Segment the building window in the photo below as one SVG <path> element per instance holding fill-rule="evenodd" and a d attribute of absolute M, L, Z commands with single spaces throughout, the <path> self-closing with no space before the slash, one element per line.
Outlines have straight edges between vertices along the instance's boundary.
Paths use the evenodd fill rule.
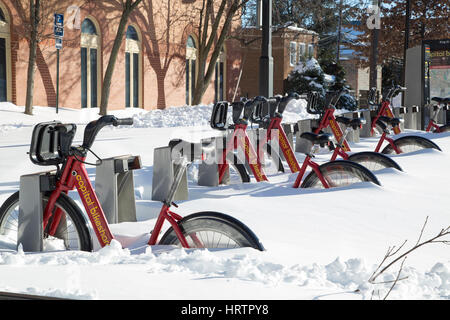
<path fill-rule="evenodd" d="M 196 75 L 196 57 L 197 51 L 194 38 L 191 36 L 189 36 L 187 41 L 186 54 L 186 64 L 185 68 L 186 78 L 186 104 L 190 105 L 192 104 L 195 87 Z"/>
<path fill-rule="evenodd" d="M 305 43 L 299 43 L 299 60 L 302 57 L 306 56 L 306 47 Z"/>
<path fill-rule="evenodd" d="M 313 44 L 309 44 L 308 47 L 308 55 L 309 57 L 313 57 L 314 55 L 314 46 Z"/>
<path fill-rule="evenodd" d="M 295 66 L 297 63 L 297 43 L 295 42 L 290 42 L 290 64 L 291 66 Z"/>
<path fill-rule="evenodd" d="M 83 22 L 81 28 L 81 104 L 81 108 L 95 108 L 99 106 L 100 93 L 100 84 L 99 77 L 101 68 L 100 63 L 100 38 L 98 34 L 98 29 L 94 23 L 90 18 L 86 18 Z"/>
<path fill-rule="evenodd" d="M 141 94 L 142 90 L 141 89 L 142 77 L 141 72 L 142 68 L 141 57 L 141 42 L 137 31 L 135 27 L 129 26 L 126 33 L 125 67 L 125 73 L 126 77 L 125 82 L 125 106 L 128 108 L 132 107 L 134 108 L 138 108 L 142 106 Z"/>
<path fill-rule="evenodd" d="M 9 17 L 7 14 L 6 8 L 4 8 L 2 3 L 0 3 L 0 102 L 12 101 L 12 85 L 11 76 L 12 72 L 11 65 L 11 42 L 10 32 Z"/>
<path fill-rule="evenodd" d="M 215 102 L 224 101 L 225 97 L 225 85 L 226 55 L 224 49 L 222 48 L 221 52 L 215 66 Z"/>

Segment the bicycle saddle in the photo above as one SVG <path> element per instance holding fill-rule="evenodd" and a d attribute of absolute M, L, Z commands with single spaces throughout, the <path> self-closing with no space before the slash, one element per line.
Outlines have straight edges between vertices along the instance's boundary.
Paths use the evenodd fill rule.
<path fill-rule="evenodd" d="M 393 127 L 398 126 L 402 121 L 401 119 L 397 118 L 394 117 L 394 118 L 384 116 L 380 116 L 378 120 L 388 125 L 391 125 Z"/>
<path fill-rule="evenodd" d="M 323 147 L 331 141 L 331 134 L 325 133 L 321 134 L 317 134 L 310 132 L 304 132 L 306 133 L 302 133 L 300 137 L 309 141 L 313 144 L 318 144 L 322 147 Z"/>
<path fill-rule="evenodd" d="M 356 118 L 354 119 L 341 116 L 336 117 L 336 119 L 337 122 L 341 123 L 347 127 L 351 127 L 356 130 L 357 128 L 361 127 L 361 125 L 366 123 L 366 121 L 364 119 L 360 118 Z"/>
<path fill-rule="evenodd" d="M 430 100 L 437 102 L 439 104 L 446 104 L 450 103 L 450 98 L 449 98 L 434 97 Z"/>

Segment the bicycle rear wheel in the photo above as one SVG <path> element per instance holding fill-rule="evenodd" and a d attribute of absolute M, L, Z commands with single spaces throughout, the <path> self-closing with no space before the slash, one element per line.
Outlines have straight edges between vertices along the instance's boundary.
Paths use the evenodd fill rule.
<path fill-rule="evenodd" d="M 240 221 L 230 216 L 216 212 L 200 212 L 185 217 L 177 223 L 180 228 L 190 247 L 195 248 L 229 249 L 233 248 L 248 247 L 263 251 L 264 249 L 262 245 L 254 233 Z M 173 228 L 168 229 L 159 242 L 162 245 L 175 245 L 182 246 Z"/>
<path fill-rule="evenodd" d="M 321 173 L 331 188 L 347 186 L 355 183 L 364 182 L 372 182 L 380 186 L 380 183 L 373 173 L 363 166 L 354 162 L 343 160 L 336 160 L 324 164 L 319 167 Z M 302 188 L 325 188 L 317 175 L 313 170 L 305 179 L 301 185 Z"/>
<path fill-rule="evenodd" d="M 44 251 L 74 250 L 93 251 L 92 240 L 85 220 L 83 214 L 75 202 L 65 194 L 61 194 L 61 196 L 57 199 L 55 207 L 61 210 L 62 215 L 55 234 L 51 237 L 48 233 L 49 226 L 51 225 L 55 215 L 56 209 L 53 212 L 43 236 Z M 0 208 L 0 240 L 4 242 L 13 249 L 17 249 L 19 218 L 19 192 L 16 192 L 8 198 Z M 50 194 L 43 195 L 43 208 L 45 208 Z"/>
<path fill-rule="evenodd" d="M 353 154 L 349 156 L 348 160 L 358 163 L 365 167 L 371 171 L 375 171 L 380 170 L 386 168 L 393 168 L 403 172 L 402 168 L 394 161 L 394 160 L 383 154 L 369 151 L 370 152 L 361 152 Z"/>
<path fill-rule="evenodd" d="M 404 153 L 408 153 L 430 148 L 442 151 L 435 143 L 428 139 L 418 136 L 405 136 L 394 140 L 394 144 L 400 149 L 402 154 Z M 383 154 L 396 154 L 394 149 L 389 143 L 382 151 Z"/>

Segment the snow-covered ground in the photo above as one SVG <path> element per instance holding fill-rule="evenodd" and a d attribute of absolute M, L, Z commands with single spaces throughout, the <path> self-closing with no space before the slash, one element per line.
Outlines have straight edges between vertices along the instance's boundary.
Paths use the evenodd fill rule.
<path fill-rule="evenodd" d="M 433 139 L 444 151 L 426 150 L 406 155 L 392 156 L 405 171 L 385 170 L 375 173 L 383 186 L 365 183 L 339 189 L 314 191 L 290 188 L 297 175 L 289 173 L 270 175 L 267 183 L 236 184 L 214 188 L 200 187 L 195 182 L 195 168 L 190 170 L 189 200 L 182 202 L 176 211 L 183 215 L 208 210 L 224 212 L 242 221 L 256 233 L 267 251 L 261 252 L 249 248 L 218 251 L 177 249 L 162 247 L 137 248 L 145 242 L 159 212 L 160 202 L 151 201 L 151 191 L 154 148 L 166 145 L 173 138 L 197 139 L 201 136 L 216 135 L 208 125 L 212 106 L 170 108 L 164 111 L 123 110 L 111 112 L 119 117 L 134 116 L 134 127 L 104 128 L 99 135 L 92 149 L 103 158 L 130 153 L 142 157 L 143 169 L 135 172 L 138 216 L 138 222 L 113 225 L 112 230 L 119 239 L 136 239 L 126 250 L 118 242 L 92 253 L 74 252 L 25 253 L 0 241 L 0 291 L 35 294 L 80 299 L 377 299 L 385 295 L 391 284 L 370 285 L 368 280 L 390 246 L 399 246 L 406 240 L 405 251 L 416 243 L 427 215 L 428 221 L 421 240 L 428 239 L 450 225 L 450 169 L 450 133 L 437 135 L 406 131 Z M 53 108 L 36 107 L 34 116 L 23 115 L 23 107 L 2 103 L 0 107 L 0 203 L 17 190 L 20 175 L 46 170 L 32 164 L 27 156 L 33 127 L 37 123 L 56 119 L 78 124 L 76 143 L 81 143 L 84 125 L 98 117 L 98 109 L 78 111 L 61 108 L 57 116 Z M 388 297 L 392 299 L 450 299 L 450 248 L 443 244 L 431 244 L 410 253 L 400 276 L 408 278 L 399 282 Z M 293 122 L 306 116 L 304 100 L 290 105 L 286 111 L 285 121 Z M 378 139 L 370 138 L 351 145 L 353 151 L 373 150 Z M 380 281 L 392 280 L 396 277 L 399 265 L 395 265 Z M 316 158 L 325 162 L 331 155 L 323 153 Z M 88 167 L 88 172 L 94 177 L 96 169 Z M 298 160 L 302 162 L 302 154 L 297 154 Z"/>

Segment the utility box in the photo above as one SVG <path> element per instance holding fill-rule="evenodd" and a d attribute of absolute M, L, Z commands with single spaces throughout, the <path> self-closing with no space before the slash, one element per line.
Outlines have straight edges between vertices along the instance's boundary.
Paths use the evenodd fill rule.
<path fill-rule="evenodd" d="M 139 156 L 123 155 L 97 161 L 95 185 L 95 192 L 104 211 L 108 223 L 112 224 L 124 222 L 137 222 L 135 199 L 133 170 L 141 169 L 141 160 Z"/>

